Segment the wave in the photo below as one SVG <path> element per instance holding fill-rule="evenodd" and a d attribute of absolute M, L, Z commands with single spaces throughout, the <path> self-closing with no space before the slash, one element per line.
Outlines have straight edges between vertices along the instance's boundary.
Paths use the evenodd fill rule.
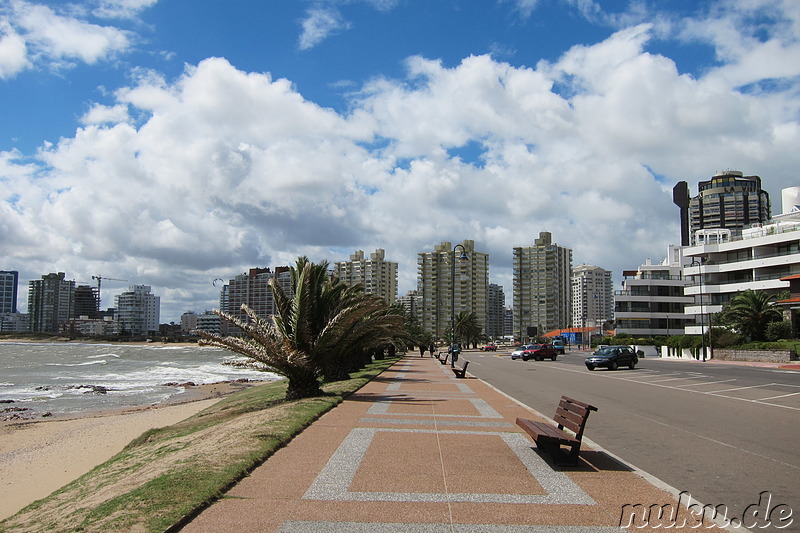
<path fill-rule="evenodd" d="M 107 361 L 103 359 L 99 360 L 91 361 L 80 363 L 46 363 L 45 366 L 50 366 L 71 367 L 76 367 L 94 365 L 100 364 L 103 365 L 107 364 Z"/>
<path fill-rule="evenodd" d="M 104 353 L 95 355 L 87 356 L 87 359 L 96 359 L 104 357 L 108 357 L 119 358 L 121 357 L 119 355 L 112 352 L 108 352 L 110 353 Z"/>

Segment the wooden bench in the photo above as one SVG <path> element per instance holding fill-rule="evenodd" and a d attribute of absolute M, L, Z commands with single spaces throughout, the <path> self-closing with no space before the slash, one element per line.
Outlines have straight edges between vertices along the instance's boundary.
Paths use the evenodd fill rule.
<path fill-rule="evenodd" d="M 447 363 L 447 360 L 449 356 L 449 353 L 445 352 L 439 352 L 439 356 L 438 359 L 441 364 L 444 365 Z M 441 354 L 444 353 L 444 358 L 441 357 Z"/>
<path fill-rule="evenodd" d="M 457 378 L 464 378 L 466 373 L 469 362 L 465 360 L 463 367 L 461 368 L 460 369 L 454 366 L 451 369 Z"/>
<path fill-rule="evenodd" d="M 566 464 L 577 464 L 580 446 L 586 422 L 591 411 L 598 411 L 597 407 L 567 397 L 562 395 L 554 417 L 557 427 L 545 422 L 538 422 L 527 419 L 517 418 L 516 423 L 532 437 L 538 448 L 551 454 L 556 459 L 556 464 L 560 464 L 561 446 L 569 446 L 571 449 L 567 456 Z M 565 428 L 575 434 L 573 435 L 564 431 Z"/>

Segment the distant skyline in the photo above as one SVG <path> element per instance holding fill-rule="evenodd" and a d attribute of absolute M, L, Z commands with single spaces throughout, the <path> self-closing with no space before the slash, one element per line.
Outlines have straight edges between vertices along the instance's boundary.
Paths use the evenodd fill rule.
<path fill-rule="evenodd" d="M 416 287 L 416 257 L 443 241 L 475 240 L 475 248 L 490 255 L 490 281 L 511 292 L 513 246 L 530 246 L 542 230 L 552 233 L 554 243 L 573 249 L 574 264 L 594 264 L 615 273 L 664 258 L 668 244 L 680 244 L 679 210 L 671 202 L 672 186 L 685 179 L 695 195 L 698 183 L 727 168 L 761 176 L 775 215 L 780 212 L 780 190 L 800 183 L 800 3 L 795 0 L 670 1 L 534 0 L 415 2 L 408 0 L 325 0 L 206 2 L 183 0 L 0 1 L 0 270 L 19 270 L 21 284 L 59 270 L 78 282 L 92 284 L 92 275 L 126 279 L 127 283 L 103 285 L 103 306 L 130 285 L 148 284 L 161 299 L 162 322 L 178 321 L 183 311 L 216 308 L 219 288 L 211 283 L 216 278 L 227 280 L 254 267 L 290 266 L 301 255 L 332 262 L 347 260 L 354 250 L 386 249 L 386 260 L 399 262 L 399 296 Z M 18 305 L 25 310 L 24 288 Z"/>

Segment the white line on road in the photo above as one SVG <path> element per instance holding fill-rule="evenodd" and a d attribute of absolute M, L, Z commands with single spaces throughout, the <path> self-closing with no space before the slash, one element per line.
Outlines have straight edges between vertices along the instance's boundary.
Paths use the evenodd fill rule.
<path fill-rule="evenodd" d="M 782 408 L 796 411 L 800 411 L 800 407 L 790 406 L 772 403 L 765 401 L 742 398 L 717 394 L 718 391 L 707 392 L 689 389 L 672 385 L 662 384 L 645 381 L 640 381 L 626 378 L 625 376 L 617 377 L 610 375 L 606 375 L 608 372 L 592 372 L 588 373 L 581 370 L 569 368 L 562 363 L 561 365 L 550 365 L 549 368 L 592 376 L 596 378 L 601 378 L 623 380 L 640 384 L 677 390 L 686 392 L 735 400 Z M 727 389 L 731 391 L 737 389 Z M 752 387 L 743 387 L 747 389 Z"/>
<path fill-rule="evenodd" d="M 741 390 L 756 388 L 767 387 L 771 385 L 779 385 L 774 383 L 767 384 L 757 385 L 751 386 L 747 386 L 734 388 L 726 389 L 715 391 L 710 392 L 710 394 L 715 394 Z"/>

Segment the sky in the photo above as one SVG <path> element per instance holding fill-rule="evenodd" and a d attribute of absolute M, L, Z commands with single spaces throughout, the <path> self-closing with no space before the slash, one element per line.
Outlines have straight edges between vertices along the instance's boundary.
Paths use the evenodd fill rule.
<path fill-rule="evenodd" d="M 219 283 L 253 268 L 292 265 L 300 255 L 334 264 L 357 251 L 386 250 L 386 260 L 399 262 L 399 295 L 417 287 L 417 255 L 442 242 L 475 241 L 476 250 L 490 254 L 489 282 L 502 285 L 511 306 L 512 248 L 532 245 L 542 230 L 552 233 L 554 243 L 573 249 L 573 265 L 592 264 L 612 271 L 618 289 L 622 270 L 665 258 L 669 244 L 680 244 L 679 213 L 672 201 L 672 187 L 684 179 L 694 196 L 698 182 L 726 169 L 761 176 L 775 215 L 781 212 L 781 189 L 800 185 L 800 4 L 797 0 L 279 0 L 57 0 L 0 0 L 0 270 L 20 271 L 20 308 L 26 310 L 27 281 L 58 271 L 81 284 L 103 275 L 102 308 L 131 284 L 149 285 L 161 299 L 161 322 L 178 321 L 182 312 L 218 308 Z"/>

